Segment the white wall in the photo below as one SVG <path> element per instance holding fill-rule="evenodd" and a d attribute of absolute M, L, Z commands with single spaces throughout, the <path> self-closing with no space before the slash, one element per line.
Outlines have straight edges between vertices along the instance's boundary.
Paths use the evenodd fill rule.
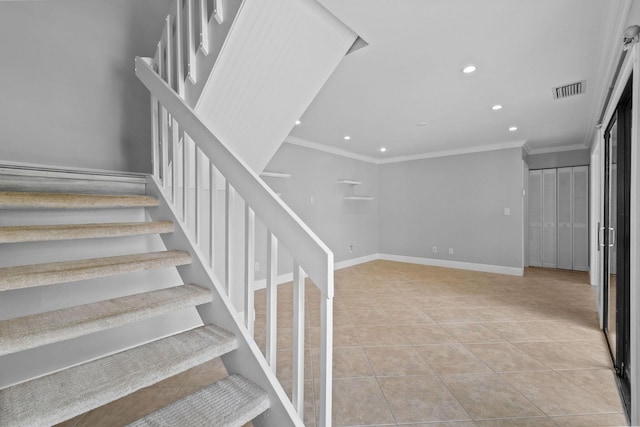
<path fill-rule="evenodd" d="M 378 210 L 377 165 L 370 163 L 323 152 L 287 143 L 283 143 L 264 171 L 275 171 L 292 174 L 290 179 L 264 178 L 264 179 L 319 237 L 334 253 L 334 261 L 339 262 L 378 253 Z M 357 200 L 344 200 L 344 195 L 358 194 L 373 196 L 374 200 L 365 201 Z M 349 179 L 361 181 L 361 185 L 354 186 L 337 183 L 341 179 Z M 265 255 L 259 252 L 255 260 L 265 259 Z M 259 238 L 263 231 L 257 229 L 256 233 Z M 256 244 L 257 250 L 263 251 L 260 246 Z M 351 244 L 354 251 L 348 250 Z M 292 271 L 290 267 L 284 272 Z"/>
<path fill-rule="evenodd" d="M 143 172 L 150 171 L 150 120 L 148 92 L 134 75 L 134 59 L 136 55 L 153 56 L 171 0 L 60 0 L 53 2 L 0 2 L 0 81 L 2 129 L 0 160 L 62 166 Z"/>
<path fill-rule="evenodd" d="M 523 231 L 522 185 L 523 167 L 521 148 L 501 150 L 379 165 L 379 206 L 380 252 L 386 254 L 507 267 L 522 269 Z M 504 216 L 504 208 L 510 208 L 510 216 Z M 449 255 L 448 248 L 454 248 L 454 255 Z M 438 248 L 438 253 L 431 252 L 434 246 Z"/>

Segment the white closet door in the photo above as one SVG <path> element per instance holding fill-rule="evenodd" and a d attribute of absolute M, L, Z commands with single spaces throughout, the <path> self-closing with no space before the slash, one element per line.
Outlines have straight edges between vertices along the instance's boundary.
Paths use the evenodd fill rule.
<path fill-rule="evenodd" d="M 529 172 L 528 187 L 528 242 L 529 248 L 528 252 L 529 258 L 529 266 L 542 267 L 542 170 L 534 170 Z"/>
<path fill-rule="evenodd" d="M 573 269 L 573 229 L 572 225 L 573 209 L 573 198 L 572 194 L 573 190 L 573 169 L 570 167 L 557 169 L 557 265 L 559 269 Z"/>
<path fill-rule="evenodd" d="M 574 167 L 572 171 L 573 179 L 573 270 L 588 271 L 589 265 L 589 250 L 588 227 L 588 166 L 581 166 L 579 167 Z"/>
<path fill-rule="evenodd" d="M 542 171 L 542 201 L 543 199 L 542 210 L 543 233 L 542 242 L 542 261 L 543 267 L 552 268 L 557 268 L 557 214 L 556 169 L 547 169 Z"/>

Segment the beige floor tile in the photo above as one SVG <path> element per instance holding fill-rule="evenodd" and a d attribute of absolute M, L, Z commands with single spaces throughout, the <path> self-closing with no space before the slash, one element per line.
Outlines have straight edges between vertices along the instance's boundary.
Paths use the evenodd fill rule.
<path fill-rule="evenodd" d="M 411 344 L 416 345 L 452 343 L 457 341 L 454 337 L 441 326 L 434 323 L 435 324 L 417 325 L 400 325 L 398 328 Z"/>
<path fill-rule="evenodd" d="M 356 327 L 368 327 L 378 325 L 388 325 L 387 316 L 385 312 L 380 309 L 370 310 L 372 309 L 364 310 L 359 310 L 350 310 L 348 313 L 349 318 L 351 319 L 351 323 Z"/>
<path fill-rule="evenodd" d="M 530 372 L 506 373 L 500 374 L 506 381 L 512 385 L 546 414 L 550 416 L 557 415 L 586 414 L 620 412 L 620 403 L 614 404 L 604 401 L 598 396 L 582 389 L 557 372 L 547 371 L 532 371 Z"/>
<path fill-rule="evenodd" d="M 440 422 L 430 423 L 426 424 L 422 423 L 418 424 L 413 423 L 409 424 L 398 424 L 399 427 L 477 427 L 477 425 L 474 421 L 471 420 L 467 421 L 462 421 Z"/>
<path fill-rule="evenodd" d="M 557 372 L 584 390 L 596 395 L 605 402 L 612 405 L 619 404 L 618 390 L 613 369 L 576 369 L 574 370 L 561 370 Z"/>
<path fill-rule="evenodd" d="M 333 423 L 334 427 L 349 426 L 380 425 L 395 423 L 378 383 L 375 378 L 346 378 L 333 380 Z M 315 383 L 316 395 L 319 391 L 319 384 Z M 319 407 L 319 402 L 316 398 L 316 411 Z"/>
<path fill-rule="evenodd" d="M 482 324 L 478 323 L 465 323 L 461 324 L 442 324 L 441 326 L 461 343 L 476 343 L 499 342 L 504 342 L 504 339 L 490 330 Z"/>
<path fill-rule="evenodd" d="M 279 381 L 291 382 L 293 377 L 293 352 L 289 350 L 276 351 L 276 375 Z M 305 380 L 312 380 L 312 369 L 311 350 L 306 349 L 305 353 L 304 364 Z"/>
<path fill-rule="evenodd" d="M 364 377 L 374 377 L 374 371 L 371 366 L 363 349 L 359 347 L 347 347 L 343 348 L 335 348 L 333 354 L 333 378 Z M 319 349 L 312 350 L 313 359 L 314 379 L 319 379 L 320 366 L 319 355 Z"/>
<path fill-rule="evenodd" d="M 436 373 L 441 374 L 476 373 L 488 373 L 492 371 L 486 364 L 471 352 L 463 344 L 448 344 L 444 345 L 433 345 L 416 347 L 418 351 Z"/>
<path fill-rule="evenodd" d="M 354 327 L 352 326 L 333 327 L 334 337 L 333 344 L 334 348 L 360 346 L 360 339 Z M 320 332 L 320 328 L 311 327 L 310 330 L 310 339 L 312 348 L 319 348 L 321 339 Z"/>
<path fill-rule="evenodd" d="M 374 370 L 376 375 L 381 376 L 421 375 L 429 375 L 434 374 L 434 372 L 419 353 L 414 347 L 367 347 L 364 350 L 368 359 Z"/>
<path fill-rule="evenodd" d="M 554 336 L 553 325 L 548 322 L 534 321 L 532 322 L 505 322 L 487 323 L 485 326 L 506 340 L 512 342 L 550 341 L 555 340 Z"/>
<path fill-rule="evenodd" d="M 595 360 L 583 352 L 576 342 L 569 341 L 567 342 L 539 342 L 513 343 L 517 348 L 526 353 L 541 363 L 554 369 L 600 368 L 606 368 L 608 364 L 603 364 L 601 361 Z"/>
<path fill-rule="evenodd" d="M 512 344 L 508 343 L 491 343 L 487 344 L 466 344 L 466 347 L 473 353 L 482 360 L 492 369 L 497 372 L 519 371 L 540 370 L 550 369 L 527 354 L 520 350 Z"/>
<path fill-rule="evenodd" d="M 626 418 L 623 414 L 593 414 L 591 415 L 564 416 L 552 417 L 553 421 L 560 427 L 614 427 L 627 426 L 628 424 Z"/>
<path fill-rule="evenodd" d="M 476 421 L 478 427 L 557 427 L 555 423 L 549 418 L 545 417 L 537 417 L 535 418 L 513 418 L 507 419 L 485 420 L 480 420 Z"/>
<path fill-rule="evenodd" d="M 438 377 L 434 376 L 404 376 L 402 377 L 385 377 L 379 378 L 380 385 L 397 423 L 412 423 L 436 421 L 467 420 L 471 418 Z"/>
<path fill-rule="evenodd" d="M 177 393 L 180 387 L 162 387 L 153 389 L 149 388 L 143 389 L 123 398 L 89 412 L 75 425 L 78 427 L 105 427 L 124 426 L 169 404 Z"/>
<path fill-rule="evenodd" d="M 401 325 L 426 324 L 435 322 L 425 313 L 421 310 L 413 308 L 414 309 L 395 310 L 385 309 L 387 324 L 392 325 Z"/>
<path fill-rule="evenodd" d="M 510 385 L 503 380 L 496 374 L 464 374 L 460 375 L 448 375 L 440 377 L 465 409 L 475 420 L 481 419 L 527 417 L 540 416 L 545 415 Z"/>
<path fill-rule="evenodd" d="M 359 343 L 363 346 L 402 345 L 409 344 L 409 341 L 401 331 L 402 326 L 373 326 L 369 327 L 360 327 L 356 328 L 356 333 L 359 339 Z"/>

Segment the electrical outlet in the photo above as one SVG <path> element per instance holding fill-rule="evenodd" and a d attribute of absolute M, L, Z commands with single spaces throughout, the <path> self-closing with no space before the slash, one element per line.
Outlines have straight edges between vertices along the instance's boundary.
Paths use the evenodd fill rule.
<path fill-rule="evenodd" d="M 438 253 L 438 248 L 435 246 L 433 246 L 432 251 L 434 253 Z"/>
<path fill-rule="evenodd" d="M 259 262 L 255 262 L 254 269 L 255 272 L 259 272 L 260 270 L 260 264 Z"/>
<path fill-rule="evenodd" d="M 348 248 L 350 253 L 353 253 L 354 249 L 354 245 L 349 245 L 349 247 Z"/>
<path fill-rule="evenodd" d="M 510 208 L 504 208 L 504 216 L 509 216 L 511 215 L 511 211 Z"/>
<path fill-rule="evenodd" d="M 454 254 L 454 250 L 453 248 L 449 248 L 449 254 L 452 255 Z"/>

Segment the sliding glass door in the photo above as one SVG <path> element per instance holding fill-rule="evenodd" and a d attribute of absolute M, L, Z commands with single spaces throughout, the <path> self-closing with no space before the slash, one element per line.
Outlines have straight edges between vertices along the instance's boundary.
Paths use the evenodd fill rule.
<path fill-rule="evenodd" d="M 630 395 L 630 315 L 629 283 L 630 259 L 630 193 L 631 127 L 631 85 L 628 84 L 615 113 L 606 129 L 605 136 L 604 176 L 605 180 L 604 207 L 604 222 L 600 230 L 600 244 L 604 251 L 603 257 L 604 311 L 604 328 L 627 411 L 629 409 Z"/>

